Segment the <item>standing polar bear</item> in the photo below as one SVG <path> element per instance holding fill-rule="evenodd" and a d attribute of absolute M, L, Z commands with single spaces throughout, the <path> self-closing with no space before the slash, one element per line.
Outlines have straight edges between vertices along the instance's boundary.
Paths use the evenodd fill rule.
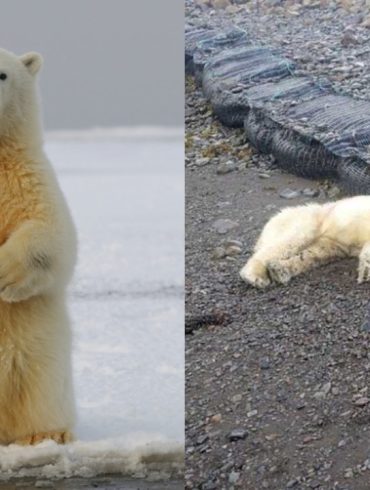
<path fill-rule="evenodd" d="M 66 305 L 66 287 L 72 275 L 76 254 L 75 230 L 66 204 L 51 167 L 43 151 L 42 134 L 38 106 L 36 86 L 36 75 L 42 64 L 42 57 L 36 53 L 29 53 L 19 57 L 5 50 L 0 50 L 0 444 L 18 443 L 25 444 L 35 444 L 45 439 L 52 439 L 61 443 L 70 441 L 74 418 L 74 410 L 70 361 L 70 328 Z"/>
<path fill-rule="evenodd" d="M 357 196 L 322 205 L 312 204 L 284 209 L 267 223 L 262 232 L 255 247 L 254 254 L 240 272 L 241 278 L 255 287 L 262 288 L 267 286 L 273 281 L 284 284 L 288 283 L 291 278 L 312 268 L 337 258 L 352 257 L 359 257 L 358 276 L 358 283 L 370 280 L 370 196 Z"/>

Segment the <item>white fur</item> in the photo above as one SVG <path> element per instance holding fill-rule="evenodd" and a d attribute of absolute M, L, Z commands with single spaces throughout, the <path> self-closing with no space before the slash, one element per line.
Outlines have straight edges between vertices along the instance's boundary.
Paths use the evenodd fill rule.
<path fill-rule="evenodd" d="M 256 244 L 253 255 L 239 273 L 241 278 L 251 285 L 261 288 L 268 286 L 272 281 L 285 284 L 293 277 L 314 267 L 337 258 L 354 256 L 359 257 L 358 276 L 359 283 L 370 279 L 370 196 L 357 196 L 322 205 L 312 204 L 284 209 L 266 224 Z"/>
<path fill-rule="evenodd" d="M 42 148 L 42 136 L 35 77 L 42 64 L 42 57 L 36 53 L 29 53 L 20 57 L 0 49 L 0 74 L 5 73 L 8 77 L 0 82 L 0 323 L 0 443 L 18 442 L 35 443 L 45 438 L 52 438 L 64 443 L 68 438 L 60 435 L 72 430 L 74 422 L 74 409 L 70 360 L 71 340 L 70 327 L 66 304 L 66 288 L 72 274 L 76 257 L 76 240 L 74 227 L 66 204 L 53 171 Z"/>

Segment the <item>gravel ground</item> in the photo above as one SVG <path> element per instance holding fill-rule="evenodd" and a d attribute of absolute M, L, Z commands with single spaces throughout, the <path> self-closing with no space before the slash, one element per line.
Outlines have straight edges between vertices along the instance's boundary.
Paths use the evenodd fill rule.
<path fill-rule="evenodd" d="M 108 475 L 104 478 L 86 479 L 74 478 L 55 482 L 47 480 L 25 480 L 21 481 L 17 480 L 12 483 L 0 483 L 1 490 L 30 490 L 36 488 L 45 488 L 57 490 L 138 490 L 180 490 L 184 488 L 183 483 L 179 481 L 165 482 L 151 482 L 136 480 L 130 480 L 119 477 L 111 476 Z"/>
<path fill-rule="evenodd" d="M 186 417 L 187 447 L 186 488 L 207 490 L 238 489 L 319 489 L 364 490 L 369 488 L 370 470 L 369 434 L 370 430 L 370 395 L 368 385 L 370 367 L 369 336 L 362 328 L 369 298 L 369 285 L 356 283 L 356 260 L 349 259 L 331 264 L 294 279 L 287 287 L 275 286 L 263 291 L 254 290 L 239 280 L 238 271 L 250 255 L 256 238 L 267 219 L 281 207 L 312 201 L 321 202 L 340 197 L 340 190 L 333 184 L 300 179 L 276 169 L 270 157 L 257 155 L 244 139 L 241 131 L 227 129 L 215 121 L 200 91 L 189 79 L 186 89 L 186 271 L 186 326 L 187 336 L 186 359 Z M 297 15 L 290 14 L 284 2 L 273 8 L 264 1 L 258 16 L 254 3 L 249 13 L 242 4 L 231 11 L 194 8 L 189 1 L 187 7 L 187 22 L 222 24 L 231 20 L 252 32 L 256 39 L 282 46 L 290 57 L 307 56 L 301 63 L 306 70 L 323 74 L 355 94 L 370 98 L 367 60 L 365 69 L 350 69 L 347 75 L 332 68 L 352 66 L 366 58 L 356 54 L 356 50 L 370 49 L 369 30 L 356 22 L 353 35 L 362 41 L 349 48 L 341 46 L 345 28 L 356 17 L 366 18 L 366 10 L 361 14 L 338 8 L 301 8 Z M 263 14 L 263 8 L 270 9 L 272 13 Z"/>

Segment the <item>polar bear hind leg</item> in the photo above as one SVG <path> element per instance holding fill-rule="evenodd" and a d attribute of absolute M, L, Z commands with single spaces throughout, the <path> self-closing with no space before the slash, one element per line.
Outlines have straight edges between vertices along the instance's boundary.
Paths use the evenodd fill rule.
<path fill-rule="evenodd" d="M 358 276 L 358 280 L 357 278 L 358 283 L 360 283 L 365 282 L 370 280 L 370 242 L 367 242 L 363 247 L 359 255 Z"/>
<path fill-rule="evenodd" d="M 267 263 L 267 267 L 270 277 L 278 283 L 287 284 L 291 278 L 303 273 L 312 268 L 329 262 L 334 259 L 347 256 L 347 252 L 340 245 L 325 237 L 321 237 L 317 241 L 298 253 L 298 254 L 287 259 L 276 260 L 272 260 Z"/>

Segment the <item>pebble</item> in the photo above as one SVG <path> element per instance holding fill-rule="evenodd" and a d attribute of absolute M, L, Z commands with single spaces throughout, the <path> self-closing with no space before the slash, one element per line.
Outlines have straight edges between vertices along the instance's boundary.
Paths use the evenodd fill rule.
<path fill-rule="evenodd" d="M 222 9 L 227 7 L 231 5 L 229 0 L 210 0 L 211 2 L 211 6 L 216 9 Z"/>
<path fill-rule="evenodd" d="M 354 404 L 359 407 L 361 407 L 366 406 L 369 402 L 370 401 L 369 398 L 365 397 L 361 397 L 356 400 L 355 400 Z"/>
<path fill-rule="evenodd" d="M 352 44 L 358 44 L 359 42 L 357 38 L 351 32 L 347 31 L 348 32 L 345 32 L 341 40 L 341 44 L 345 47 L 347 47 L 351 45 Z"/>
<path fill-rule="evenodd" d="M 196 159 L 194 163 L 195 166 L 202 167 L 209 164 L 211 161 L 211 159 L 209 158 L 198 158 L 200 159 Z"/>
<path fill-rule="evenodd" d="M 229 474 L 229 479 L 228 477 L 229 483 L 234 484 L 238 481 L 240 477 L 240 473 L 233 471 Z"/>
<path fill-rule="evenodd" d="M 234 395 L 231 399 L 231 400 L 233 403 L 237 403 L 241 401 L 243 397 L 242 396 L 241 394 L 238 394 Z"/>
<path fill-rule="evenodd" d="M 222 419 L 222 415 L 220 414 L 216 414 L 210 417 L 210 422 L 215 424 L 220 423 Z"/>
<path fill-rule="evenodd" d="M 298 483 L 298 480 L 297 479 L 293 479 L 291 480 L 287 483 L 287 487 L 288 489 L 291 488 L 295 487 Z"/>
<path fill-rule="evenodd" d="M 218 490 L 219 488 L 218 484 L 215 482 L 209 481 L 201 485 L 201 489 L 203 490 Z"/>
<path fill-rule="evenodd" d="M 327 196 L 331 199 L 337 198 L 341 193 L 341 190 L 336 186 L 332 186 L 327 192 Z"/>
<path fill-rule="evenodd" d="M 259 365 L 260 369 L 265 370 L 270 369 L 270 359 L 267 357 L 260 359 Z"/>
<path fill-rule="evenodd" d="M 243 245 L 241 241 L 237 240 L 226 240 L 224 243 L 224 245 L 225 247 L 234 246 L 241 248 L 243 247 Z"/>
<path fill-rule="evenodd" d="M 215 229 L 217 233 L 221 234 L 225 234 L 235 228 L 239 226 L 239 223 L 235 221 L 228 219 L 217 219 L 213 224 L 213 228 Z"/>
<path fill-rule="evenodd" d="M 198 445 L 201 445 L 205 443 L 209 440 L 209 436 L 206 434 L 202 434 L 204 435 L 199 436 L 196 441 L 197 446 Z"/>
<path fill-rule="evenodd" d="M 367 319 L 362 323 L 361 328 L 362 331 L 366 332 L 370 332 L 370 320 L 369 318 L 365 318 Z"/>
<path fill-rule="evenodd" d="M 215 248 L 212 254 L 212 258 L 218 260 L 224 258 L 226 255 L 226 251 L 224 247 L 220 246 L 219 246 Z"/>
<path fill-rule="evenodd" d="M 216 172 L 219 175 L 224 175 L 232 172 L 236 170 L 237 168 L 237 167 L 234 163 L 226 162 L 227 163 L 222 163 L 218 165 Z"/>
<path fill-rule="evenodd" d="M 283 190 L 279 193 L 279 195 L 280 197 L 286 199 L 292 199 L 297 198 L 301 195 L 300 191 L 289 189 L 291 188 L 287 188 Z"/>
<path fill-rule="evenodd" d="M 325 383 L 322 387 L 321 390 L 325 395 L 329 394 L 329 393 L 331 389 L 331 382 L 329 382 Z"/>
<path fill-rule="evenodd" d="M 241 248 L 235 245 L 230 245 L 232 246 L 227 247 L 225 251 L 226 256 L 231 256 L 229 257 L 235 256 L 241 254 L 242 250 Z"/>
<path fill-rule="evenodd" d="M 317 189 L 309 188 L 305 188 L 304 190 L 303 188 L 302 194 L 307 197 L 317 197 L 319 195 L 320 191 Z"/>
<path fill-rule="evenodd" d="M 302 400 L 300 401 L 296 404 L 296 408 L 297 410 L 301 410 L 305 408 L 306 407 L 306 403 Z"/>
<path fill-rule="evenodd" d="M 235 428 L 237 429 L 234 429 L 229 433 L 228 438 L 231 441 L 243 440 L 248 436 L 248 432 L 244 429 L 240 428 Z"/>
<path fill-rule="evenodd" d="M 35 487 L 38 488 L 54 488 L 55 486 L 56 485 L 52 482 L 47 480 L 37 480 L 35 483 Z"/>

